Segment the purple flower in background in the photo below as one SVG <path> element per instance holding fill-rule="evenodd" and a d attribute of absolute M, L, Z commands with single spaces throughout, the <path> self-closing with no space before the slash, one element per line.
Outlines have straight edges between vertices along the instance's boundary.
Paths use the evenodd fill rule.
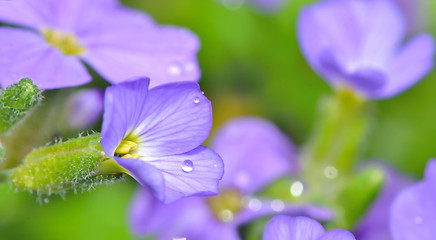
<path fill-rule="evenodd" d="M 103 90 L 96 88 L 87 89 L 81 90 L 77 92 L 70 96 L 67 105 L 67 115 L 68 126 L 73 129 L 84 129 L 89 128 L 95 125 L 100 118 L 103 112 L 104 93 Z"/>
<path fill-rule="evenodd" d="M 298 26 L 298 37 L 302 51 L 312 68 L 316 71 L 335 87 L 350 87 L 367 98 L 376 99 L 391 97 L 409 88 L 417 82 L 433 68 L 434 39 L 428 34 L 422 34 L 413 38 L 406 45 L 402 43 L 405 33 L 405 25 L 403 17 L 396 5 L 389 0 L 326 0 L 303 9 L 300 15 Z"/>
<path fill-rule="evenodd" d="M 210 132 L 212 123 L 212 109 L 210 101 L 202 94 L 197 83 L 193 82 L 184 82 L 165 84 L 149 90 L 149 79 L 141 78 L 135 81 L 130 81 L 107 88 L 104 101 L 104 111 L 101 142 L 104 152 L 111 157 L 144 187 L 148 187 L 159 200 L 166 203 L 172 202 L 180 198 L 193 195 L 209 196 L 218 194 L 218 183 L 223 174 L 223 163 L 221 158 L 213 151 L 200 144 L 207 139 Z"/>
<path fill-rule="evenodd" d="M 86 62 L 108 81 L 115 84 L 132 77 L 147 76 L 152 79 L 151 87 L 164 83 L 178 81 L 198 81 L 200 73 L 198 67 L 196 56 L 199 46 L 198 38 L 189 31 L 184 29 L 168 26 L 163 27 L 158 25 L 145 13 L 124 7 L 116 0 L 94 0 L 90 1 L 82 0 L 14 0 L 8 1 L 0 0 L 0 22 L 21 26 L 26 28 L 0 27 L 0 86 L 5 87 L 18 81 L 23 77 L 30 77 L 40 88 L 49 89 L 81 85 L 91 81 L 91 77 L 82 61 Z"/>
<path fill-rule="evenodd" d="M 153 199 L 146 189 L 140 189 L 133 200 L 130 211 L 130 225 L 135 235 L 139 236 L 156 234 L 157 239 L 171 239 L 175 237 L 185 238 L 193 240 L 210 240 L 217 239 L 235 240 L 240 239 L 237 229 L 240 225 L 262 216 L 274 215 L 279 212 L 286 214 L 306 214 L 325 220 L 332 217 L 332 212 L 326 209 L 312 206 L 303 206 L 289 205 L 277 199 L 265 199 L 254 197 L 254 193 L 260 190 L 272 181 L 295 170 L 295 151 L 293 145 L 280 130 L 268 121 L 252 117 L 234 119 L 225 125 L 216 133 L 212 146 L 220 154 L 225 162 L 225 174 L 220 184 L 220 195 L 209 198 L 186 198 L 169 205 L 165 205 Z"/>
<path fill-rule="evenodd" d="M 292 217 L 279 215 L 272 218 L 268 223 L 265 231 L 263 236 L 263 240 L 355 240 L 356 238 L 349 232 L 345 230 L 340 229 L 336 229 L 326 232 L 322 225 L 316 221 L 312 219 L 305 217 Z"/>
<path fill-rule="evenodd" d="M 435 239 L 436 233 L 436 159 L 432 159 L 428 163 L 425 171 L 424 178 L 422 181 L 405 189 L 399 193 L 391 207 L 390 218 L 390 227 L 393 240 L 431 240 Z"/>
<path fill-rule="evenodd" d="M 354 231 L 356 238 L 360 240 L 391 240 L 389 226 L 390 206 L 399 192 L 411 184 L 411 180 L 402 175 L 392 167 L 387 164 L 383 164 L 380 162 L 377 163 L 365 164 L 365 166 L 369 165 L 373 165 L 383 170 L 385 174 L 385 179 L 383 187 L 374 201 L 357 225 L 356 229 Z"/>

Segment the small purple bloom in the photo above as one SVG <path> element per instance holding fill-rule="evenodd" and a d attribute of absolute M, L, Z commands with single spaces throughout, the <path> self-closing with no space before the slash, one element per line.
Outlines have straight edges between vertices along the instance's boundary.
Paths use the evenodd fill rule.
<path fill-rule="evenodd" d="M 348 87 L 353 89 L 367 98 L 374 99 L 389 98 L 404 91 L 412 86 L 433 68 L 434 43 L 433 38 L 428 34 L 422 34 L 413 38 L 403 46 L 403 41 L 406 29 L 403 17 L 396 5 L 389 0 L 326 0 L 305 8 L 300 14 L 298 26 L 298 36 L 302 51 L 311 66 L 332 85 L 337 88 Z"/>
<path fill-rule="evenodd" d="M 355 240 L 356 238 L 349 232 L 345 230 L 340 229 L 336 229 L 326 232 L 322 225 L 316 221 L 307 217 L 292 217 L 279 215 L 272 218 L 268 223 L 265 231 L 263 236 L 263 240 Z"/>
<path fill-rule="evenodd" d="M 400 192 L 391 206 L 390 221 L 390 227 L 393 240 L 433 240 L 436 236 L 436 159 L 432 159 L 428 163 L 425 171 L 424 178 L 421 182 L 407 188 Z"/>
<path fill-rule="evenodd" d="M 133 201 L 130 210 L 130 225 L 135 235 L 141 236 L 149 234 L 156 234 L 158 239 L 171 239 L 175 237 L 185 237 L 192 240 L 212 240 L 217 239 L 235 240 L 240 239 L 237 229 L 240 225 L 259 217 L 273 215 L 279 212 L 286 214 L 310 215 L 325 220 L 332 217 L 332 212 L 327 209 L 313 206 L 301 205 L 289 205 L 277 199 L 264 199 L 255 197 L 254 193 L 260 190 L 272 181 L 295 170 L 295 153 L 294 146 L 280 130 L 268 121 L 252 117 L 245 117 L 232 120 L 223 126 L 216 134 L 212 145 L 225 161 L 225 174 L 220 184 L 220 195 L 209 198 L 186 198 L 169 205 L 165 205 L 153 199 L 146 189 L 140 189 Z"/>
<path fill-rule="evenodd" d="M 360 240 L 387 240 L 391 239 L 389 225 L 390 207 L 398 193 L 412 183 L 411 180 L 402 175 L 395 169 L 387 164 L 378 162 L 369 164 L 381 168 L 385 174 L 385 181 L 383 187 L 374 201 L 357 225 L 356 229 L 354 231 L 356 238 Z"/>
<path fill-rule="evenodd" d="M 207 138 L 210 132 L 212 124 L 212 109 L 210 101 L 203 95 L 197 83 L 193 82 L 181 82 L 162 85 L 149 90 L 149 78 L 140 78 L 136 80 L 123 83 L 107 88 L 104 101 L 104 111 L 101 142 L 104 152 L 111 157 L 144 187 L 148 187 L 159 200 L 166 203 L 172 202 L 180 198 L 193 195 L 208 196 L 218 194 L 218 183 L 223 174 L 223 163 L 221 158 L 213 151 L 201 145 Z"/>
<path fill-rule="evenodd" d="M 68 126 L 73 129 L 84 129 L 89 128 L 95 125 L 100 118 L 103 112 L 104 93 L 101 89 L 95 88 L 87 89 L 81 90 L 73 94 L 69 99 L 67 105 L 68 117 L 67 115 Z"/>
<path fill-rule="evenodd" d="M 23 77 L 30 77 L 40 88 L 49 89 L 81 85 L 91 81 L 91 77 L 82 61 L 90 65 L 104 78 L 111 83 L 115 84 L 132 77 L 147 76 L 153 79 L 151 87 L 164 83 L 178 81 L 198 81 L 200 74 L 196 57 L 199 46 L 198 38 L 188 30 L 170 26 L 159 26 L 145 13 L 124 7 L 116 0 L 14 0 L 8 1 L 0 0 L 0 22 L 21 26 L 26 28 L 0 27 L 0 86 L 5 87 L 18 81 Z"/>

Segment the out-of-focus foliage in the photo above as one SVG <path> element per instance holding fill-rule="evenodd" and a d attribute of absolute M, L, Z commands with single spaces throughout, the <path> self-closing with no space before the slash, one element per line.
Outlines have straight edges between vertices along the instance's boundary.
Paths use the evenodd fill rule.
<path fill-rule="evenodd" d="M 321 96 L 332 93 L 328 85 L 314 73 L 302 56 L 296 40 L 296 22 L 300 8 L 311 1 L 290 1 L 285 8 L 273 15 L 261 15 L 247 4 L 236 10 L 228 9 L 216 0 L 162 0 L 158 1 L 146 0 L 141 1 L 125 0 L 125 4 L 146 11 L 161 23 L 173 24 L 187 27 L 196 32 L 201 40 L 202 45 L 199 57 L 202 73 L 201 87 L 212 102 L 214 110 L 214 129 L 233 116 L 249 114 L 256 114 L 270 119 L 276 123 L 299 145 L 309 136 L 310 130 L 316 120 L 317 104 Z M 100 186 L 93 192 L 78 195 L 66 194 L 67 202 L 57 197 L 49 198 L 50 204 L 44 204 L 45 199 L 41 199 L 42 205 L 35 200 L 35 195 L 21 192 L 16 194 L 6 185 L 0 185 L 0 239 L 123 239 L 133 239 L 127 229 L 126 210 L 136 186 L 134 180 L 109 186 Z M 376 111 L 369 135 L 365 138 L 366 146 L 360 157 L 362 161 L 375 158 L 385 160 L 407 173 L 416 176 L 421 176 L 427 159 L 436 156 L 436 109 L 435 105 L 436 101 L 436 71 L 432 71 L 423 81 L 404 93 L 392 99 L 380 101 L 375 104 Z M 436 4 L 430 0 L 426 8 L 435 16 Z M 436 26 L 431 24 L 434 19 L 429 19 L 431 33 L 436 33 Z"/>

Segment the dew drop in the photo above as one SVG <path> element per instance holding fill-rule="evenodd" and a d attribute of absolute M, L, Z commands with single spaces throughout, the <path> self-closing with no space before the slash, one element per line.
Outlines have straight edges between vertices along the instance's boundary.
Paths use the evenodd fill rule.
<path fill-rule="evenodd" d="M 279 212 L 284 211 L 282 210 L 286 207 L 285 206 L 284 202 L 278 199 L 276 199 L 271 202 L 271 209 L 274 211 Z"/>
<path fill-rule="evenodd" d="M 327 166 L 324 170 L 324 176 L 329 179 L 335 179 L 338 175 L 338 171 L 335 167 L 331 166 Z"/>
<path fill-rule="evenodd" d="M 251 199 L 250 199 L 248 203 L 248 208 L 252 210 L 253 211 L 257 211 L 261 209 L 262 207 L 262 203 L 259 199 L 255 198 Z"/>
<path fill-rule="evenodd" d="M 300 197 L 302 194 L 304 190 L 304 186 L 301 181 L 296 181 L 294 182 L 293 182 L 290 188 L 290 192 L 292 196 L 296 197 Z"/>
<path fill-rule="evenodd" d="M 182 73 L 182 69 L 180 65 L 181 64 L 176 63 L 172 63 L 168 65 L 167 70 L 168 74 L 172 76 L 180 76 Z"/>
<path fill-rule="evenodd" d="M 193 170 L 193 162 L 190 160 L 185 160 L 184 162 L 183 160 L 182 166 L 182 170 L 187 173 L 192 172 Z"/>
<path fill-rule="evenodd" d="M 200 98 L 196 97 L 194 99 L 194 103 L 198 104 L 200 102 Z"/>
<path fill-rule="evenodd" d="M 227 223 L 232 221 L 234 217 L 234 216 L 233 212 L 227 209 L 223 209 L 225 210 L 220 211 L 218 215 L 219 219 L 222 221 Z"/>

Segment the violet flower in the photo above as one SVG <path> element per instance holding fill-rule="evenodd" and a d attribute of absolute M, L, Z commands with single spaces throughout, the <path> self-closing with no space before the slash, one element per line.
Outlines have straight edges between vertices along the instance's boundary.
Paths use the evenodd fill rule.
<path fill-rule="evenodd" d="M 51 89 L 81 85 L 91 81 L 91 77 L 82 61 L 87 63 L 109 82 L 114 84 L 136 76 L 149 76 L 152 80 L 151 87 L 164 83 L 178 81 L 198 81 L 200 73 L 196 58 L 199 45 L 197 37 L 189 31 L 181 28 L 167 26 L 163 27 L 158 25 L 145 13 L 124 7 L 116 0 L 12 0 L 8 1 L 0 0 L 0 22 L 16 25 L 25 28 L 5 27 L 0 27 L 0 86 L 5 87 L 20 80 L 24 77 L 30 77 L 41 89 Z"/>
<path fill-rule="evenodd" d="M 322 225 L 316 221 L 307 217 L 292 217 L 279 215 L 272 218 L 268 223 L 265 231 L 263 236 L 263 240 L 355 240 L 356 238 L 349 232 L 345 230 L 340 229 L 336 229 L 326 232 Z"/>
<path fill-rule="evenodd" d="M 103 90 L 96 88 L 91 88 L 78 91 L 71 96 L 70 95 L 67 105 L 67 118 L 68 126 L 73 129 L 85 129 L 94 126 L 101 117 L 103 110 L 104 94 Z"/>
<path fill-rule="evenodd" d="M 312 206 L 304 206 L 288 205 L 280 200 L 258 198 L 253 195 L 274 180 L 295 170 L 295 150 L 293 145 L 280 130 L 268 121 L 252 117 L 234 119 L 224 125 L 216 134 L 212 145 L 225 161 L 225 174 L 220 184 L 220 195 L 209 198 L 186 198 L 169 205 L 165 205 L 153 199 L 146 189 L 140 189 L 132 203 L 129 216 L 131 229 L 136 236 L 155 234 L 158 239 L 171 239 L 176 237 L 194 240 L 210 240 L 217 239 L 235 240 L 240 239 L 237 228 L 241 225 L 259 217 L 273 215 L 279 212 L 286 214 L 302 214 L 314 216 L 325 220 L 332 217 L 332 211 Z"/>
<path fill-rule="evenodd" d="M 197 83 L 193 82 L 181 82 L 162 85 L 149 90 L 149 78 L 139 78 L 138 80 L 126 82 L 107 88 L 105 95 L 101 145 L 105 153 L 112 158 L 143 186 L 150 188 L 154 196 L 163 202 L 168 203 L 183 197 L 194 195 L 207 196 L 218 194 L 218 183 L 223 174 L 223 162 L 218 154 L 206 147 L 201 145 L 208 137 L 212 124 L 212 110 L 210 101 L 202 94 Z"/>
<path fill-rule="evenodd" d="M 399 193 L 391 207 L 390 218 L 390 227 L 393 240 L 431 240 L 435 239 L 436 233 L 436 159 L 432 159 L 428 163 L 425 170 L 424 179 L 420 182 L 405 189 Z"/>
<path fill-rule="evenodd" d="M 384 185 L 380 190 L 380 192 L 357 225 L 357 226 L 353 232 L 357 239 L 362 240 L 391 240 L 389 225 L 390 207 L 398 193 L 412 183 L 411 180 L 399 172 L 390 165 L 378 162 L 369 164 L 374 165 L 384 171 L 385 177 Z"/>
<path fill-rule="evenodd" d="M 328 81 L 328 83 L 338 88 L 345 87 L 351 88 L 367 98 L 374 99 L 389 98 L 407 89 L 415 84 L 427 73 L 433 68 L 434 43 L 433 38 L 428 34 L 422 34 L 413 38 L 404 45 L 402 43 L 405 33 L 406 26 L 402 15 L 396 5 L 389 0 L 325 0 L 305 8 L 300 14 L 298 26 L 298 36 L 302 51 L 312 68 Z"/>

